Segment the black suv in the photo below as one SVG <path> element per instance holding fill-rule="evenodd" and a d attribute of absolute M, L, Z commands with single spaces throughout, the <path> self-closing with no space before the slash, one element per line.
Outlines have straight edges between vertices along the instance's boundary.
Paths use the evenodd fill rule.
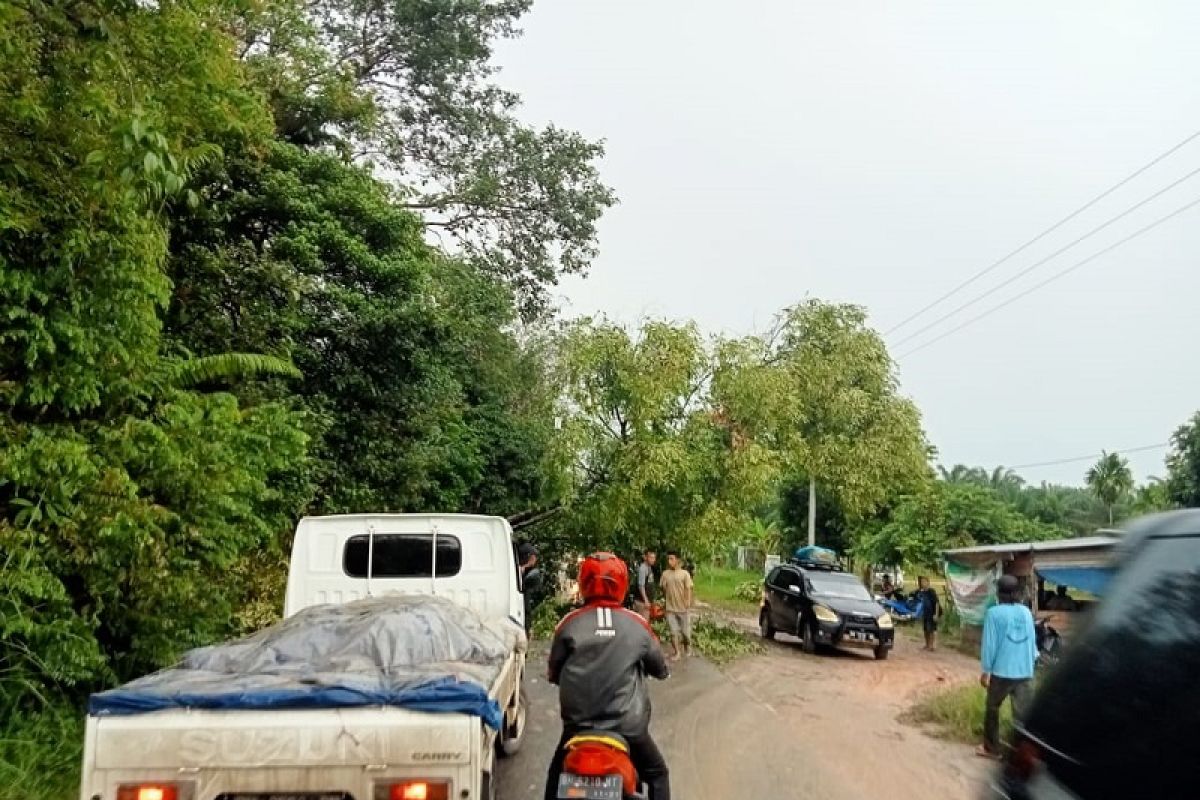
<path fill-rule="evenodd" d="M 1025 718 L 1017 723 L 1015 741 L 998 775 L 987 790 L 987 797 L 1011 800 L 1113 800 L 1131 798 L 1200 798 L 1200 509 L 1150 516 L 1130 526 L 1115 554 L 1116 569 L 1102 600 L 1076 632 L 1059 663 L 1045 674 Z"/>
<path fill-rule="evenodd" d="M 819 644 L 860 646 L 873 649 L 876 659 L 885 659 L 893 645 L 894 635 L 892 619 L 857 577 L 825 565 L 789 563 L 775 567 L 766 577 L 759 620 L 763 638 L 773 638 L 776 632 L 785 632 L 799 637 L 806 652 L 813 653 Z"/>

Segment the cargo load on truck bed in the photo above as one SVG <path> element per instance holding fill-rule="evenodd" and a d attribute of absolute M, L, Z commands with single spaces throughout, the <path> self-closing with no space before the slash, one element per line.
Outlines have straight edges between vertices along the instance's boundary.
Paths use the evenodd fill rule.
<path fill-rule="evenodd" d="M 479 717 L 492 728 L 500 728 L 503 712 L 490 692 L 506 662 L 526 647 L 524 630 L 511 620 L 484 617 L 441 596 L 387 595 L 336 605 L 312 606 L 245 639 L 189 651 L 178 665 L 91 697 L 89 713 L 99 716 L 137 714 L 171 708 L 219 709 L 336 708 L 384 705 L 429 712 L 468 713 Z"/>

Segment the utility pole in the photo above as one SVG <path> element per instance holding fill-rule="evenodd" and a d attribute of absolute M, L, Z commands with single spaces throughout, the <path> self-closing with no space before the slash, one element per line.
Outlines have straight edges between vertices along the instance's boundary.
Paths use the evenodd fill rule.
<path fill-rule="evenodd" d="M 816 490 L 815 477 L 810 477 L 808 507 L 808 546 L 815 546 L 816 504 Z"/>

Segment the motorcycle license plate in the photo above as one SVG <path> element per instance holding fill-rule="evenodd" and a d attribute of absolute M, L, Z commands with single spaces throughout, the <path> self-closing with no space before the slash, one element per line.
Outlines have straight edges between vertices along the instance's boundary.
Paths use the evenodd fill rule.
<path fill-rule="evenodd" d="M 571 774 L 562 774 L 559 778 L 559 783 L 557 797 L 561 799 L 596 800 L 622 800 L 623 783 L 620 775 L 598 776 L 583 776 Z"/>

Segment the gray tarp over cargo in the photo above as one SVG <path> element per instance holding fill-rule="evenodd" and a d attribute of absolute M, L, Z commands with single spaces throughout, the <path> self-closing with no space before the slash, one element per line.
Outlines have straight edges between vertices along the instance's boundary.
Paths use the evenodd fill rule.
<path fill-rule="evenodd" d="M 310 607 L 245 639 L 189 651 L 179 665 L 91 697 L 90 712 L 94 714 L 134 714 L 174 707 L 218 709 L 309 708 L 391 705 L 423 711 L 473 713 L 495 728 L 500 724 L 500 708 L 487 694 L 512 652 L 526 649 L 525 632 L 511 620 L 484 619 L 471 610 L 439 597 L 394 595 L 363 599 L 345 604 Z"/>

